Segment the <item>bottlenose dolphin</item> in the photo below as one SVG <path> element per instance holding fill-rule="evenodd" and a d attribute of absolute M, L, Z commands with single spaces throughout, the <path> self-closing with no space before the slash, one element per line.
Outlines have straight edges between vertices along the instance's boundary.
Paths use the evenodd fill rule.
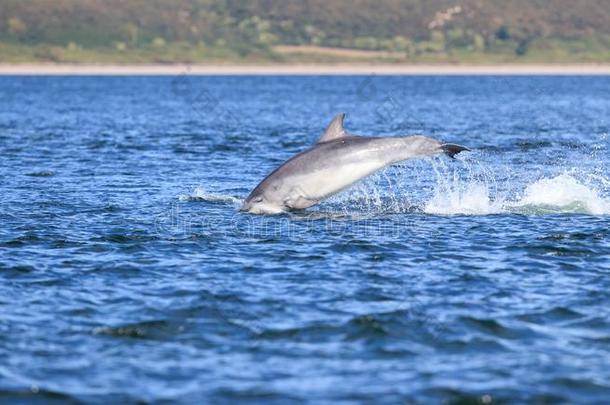
<path fill-rule="evenodd" d="M 413 158 L 445 153 L 451 157 L 460 152 L 468 149 L 462 146 L 453 144 L 444 144 L 434 139 L 422 136 L 378 137 L 358 136 L 347 133 L 343 127 L 345 114 L 341 113 L 335 117 L 314 146 L 293 156 L 261 181 L 244 201 L 239 210 L 257 214 L 275 214 L 287 211 L 308 208 L 345 189 L 359 180 L 391 164 Z"/>

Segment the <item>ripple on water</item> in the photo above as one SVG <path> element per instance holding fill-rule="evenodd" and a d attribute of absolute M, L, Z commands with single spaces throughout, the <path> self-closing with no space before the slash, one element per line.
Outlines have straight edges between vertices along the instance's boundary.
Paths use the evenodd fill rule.
<path fill-rule="evenodd" d="M 204 93 L 217 101 L 214 111 L 196 111 L 201 105 L 175 90 L 169 77 L 0 77 L 0 92 L 11 101 L 2 105 L 0 156 L 0 402 L 17 403 L 293 402 L 542 403 L 605 403 L 609 397 L 610 287 L 610 175 L 606 119 L 610 116 L 610 81 L 603 77 L 217 77 L 186 77 L 191 95 Z M 409 161 L 381 172 L 309 210 L 271 217 L 250 216 L 236 210 L 245 196 L 270 171 L 315 140 L 339 105 L 351 111 L 348 127 L 355 132 L 380 134 L 420 132 L 473 148 L 452 161 L 444 157 Z M 391 97 L 394 108 L 381 119 L 379 110 Z M 227 112 L 240 117 L 239 125 L 226 123 Z"/>
<path fill-rule="evenodd" d="M 56 174 L 54 171 L 50 170 L 43 170 L 39 171 L 36 171 L 27 173 L 28 176 L 35 177 L 50 177 L 55 175 Z"/>
<path fill-rule="evenodd" d="M 101 335 L 114 337 L 131 338 L 143 339 L 162 340 L 166 340 L 184 331 L 185 327 L 166 320 L 151 320 L 116 326 L 96 327 L 93 331 L 93 335 Z"/>

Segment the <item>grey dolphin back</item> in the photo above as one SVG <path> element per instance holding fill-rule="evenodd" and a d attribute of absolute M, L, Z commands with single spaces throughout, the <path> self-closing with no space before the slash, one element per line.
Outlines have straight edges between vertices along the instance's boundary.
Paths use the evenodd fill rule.
<path fill-rule="evenodd" d="M 335 140 L 351 135 L 344 130 L 344 122 L 346 115 L 345 113 L 338 113 L 327 127 L 324 132 L 317 141 L 318 144 Z M 455 158 L 455 155 L 463 151 L 469 151 L 469 149 L 460 145 L 447 143 L 440 145 L 442 151 L 451 158 Z"/>

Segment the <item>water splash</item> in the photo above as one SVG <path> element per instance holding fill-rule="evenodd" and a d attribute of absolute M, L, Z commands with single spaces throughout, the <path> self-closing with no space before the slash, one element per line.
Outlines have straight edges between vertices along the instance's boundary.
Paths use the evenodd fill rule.
<path fill-rule="evenodd" d="M 459 183 L 453 184 L 449 187 L 444 183 L 430 200 L 425 203 L 423 211 L 430 214 L 451 215 L 455 214 L 478 215 L 482 215 L 498 213 L 502 213 L 502 202 L 494 201 L 490 198 L 490 192 L 486 184 L 477 181 L 469 183 Z"/>
<path fill-rule="evenodd" d="M 594 187 L 583 183 L 569 174 L 562 174 L 551 178 L 543 178 L 526 185 L 522 194 L 518 194 L 514 200 L 503 199 L 499 197 L 493 198 L 492 194 L 486 185 L 477 181 L 467 182 L 458 181 L 448 186 L 443 184 L 431 199 L 425 205 L 424 212 L 431 214 L 448 215 L 482 215 L 506 213 L 516 213 L 534 215 L 544 214 L 577 213 L 596 215 L 610 215 L 610 199 L 602 197 Z"/>
<path fill-rule="evenodd" d="M 543 178 L 527 186 L 524 191 L 523 196 L 517 202 L 507 204 L 507 210 L 515 212 L 528 213 L 580 213 L 596 215 L 606 215 L 610 214 L 610 200 L 601 196 L 596 188 L 591 185 L 586 185 L 571 175 L 566 173 L 551 178 Z"/>
<path fill-rule="evenodd" d="M 529 215 L 576 213 L 595 215 L 610 215 L 610 198 L 608 191 L 610 182 L 601 170 L 589 167 L 585 169 L 571 168 L 559 173 L 534 176 L 535 171 L 523 170 L 510 166 L 487 166 L 481 156 L 472 157 L 455 162 L 439 159 L 424 160 L 422 164 L 412 164 L 407 167 L 387 170 L 360 183 L 349 191 L 330 201 L 344 212 L 363 211 L 373 215 L 394 213 L 420 212 L 436 215 L 483 215 L 515 213 Z"/>
<path fill-rule="evenodd" d="M 209 192 L 202 186 L 196 186 L 190 194 L 186 195 L 179 195 L 178 197 L 179 201 L 190 202 L 202 202 L 225 203 L 233 204 L 235 205 L 241 203 L 242 200 L 233 196 L 224 194 L 214 193 Z"/>
<path fill-rule="evenodd" d="M 486 164 L 486 159 L 491 157 L 478 154 L 470 154 L 455 161 L 438 158 L 411 161 L 399 166 L 390 167 L 367 178 L 347 190 L 308 210 L 306 217 L 318 215 L 323 217 L 358 218 L 373 218 L 391 214 L 422 213 L 434 215 L 471 215 L 514 214 L 533 215 L 575 213 L 595 215 L 610 215 L 610 182 L 603 168 L 592 166 L 565 169 L 558 174 L 538 173 L 533 170 L 521 170 L 517 167 Z M 196 186 L 190 194 L 178 196 L 180 201 L 221 203 L 239 206 L 242 199 L 226 194 L 208 192 L 203 186 Z"/>
<path fill-rule="evenodd" d="M 463 160 L 459 167 L 449 166 L 442 160 L 432 160 L 432 166 L 436 180 L 433 196 L 425 201 L 423 205 L 423 211 L 430 214 L 449 215 L 457 214 L 476 215 L 483 215 L 501 213 L 504 199 L 499 194 L 495 175 L 488 168 L 477 161 Z"/>

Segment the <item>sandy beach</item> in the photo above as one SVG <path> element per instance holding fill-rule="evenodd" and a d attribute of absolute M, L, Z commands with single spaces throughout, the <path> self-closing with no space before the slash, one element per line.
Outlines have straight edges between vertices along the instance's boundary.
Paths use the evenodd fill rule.
<path fill-rule="evenodd" d="M 0 75 L 175 75 L 182 74 L 205 75 L 366 75 L 370 74 L 385 75 L 610 75 L 610 64 L 586 64 L 578 65 L 570 64 L 562 65 L 558 64 L 498 65 L 358 65 L 324 65 L 320 64 L 312 65 L 192 65 L 182 64 L 154 65 L 104 65 L 66 64 L 0 64 Z"/>

